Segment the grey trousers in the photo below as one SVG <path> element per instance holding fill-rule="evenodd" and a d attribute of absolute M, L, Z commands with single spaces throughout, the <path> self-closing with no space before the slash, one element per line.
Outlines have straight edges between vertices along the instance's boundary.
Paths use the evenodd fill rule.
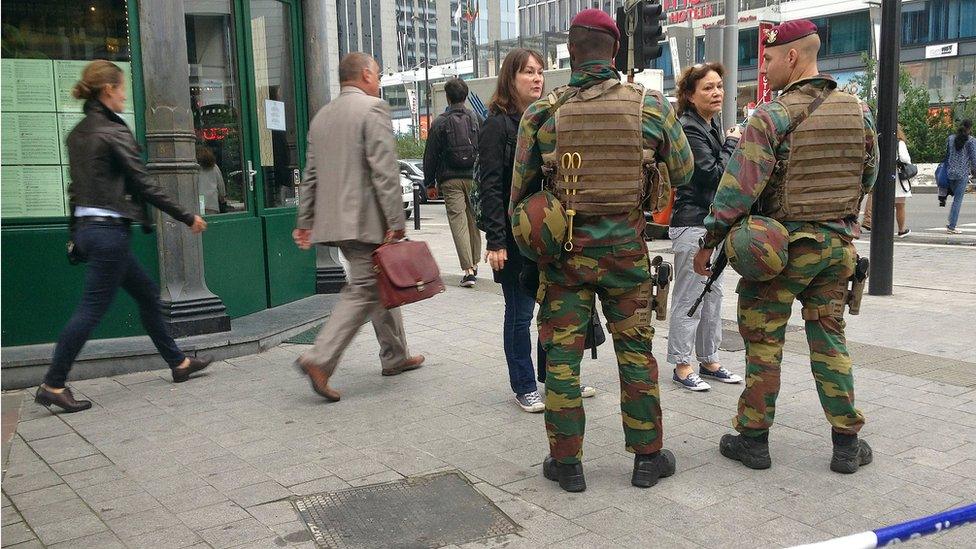
<path fill-rule="evenodd" d="M 322 367 L 329 376 L 334 372 L 342 355 L 362 325 L 369 320 L 372 324 L 380 347 L 380 362 L 384 370 L 401 366 L 409 357 L 401 312 L 397 309 L 387 310 L 380 303 L 371 255 L 377 244 L 357 242 L 346 242 L 338 246 L 348 263 L 346 275 L 347 282 L 331 315 L 317 336 L 312 348 L 303 354 L 301 361 Z"/>
<path fill-rule="evenodd" d="M 470 193 L 473 189 L 474 181 L 470 179 L 450 179 L 439 183 L 439 189 L 444 199 L 449 223 L 461 269 L 467 270 L 476 268 L 481 256 L 481 235 L 476 225 L 474 214 L 470 201 Z"/>
<path fill-rule="evenodd" d="M 700 294 L 707 278 L 696 274 L 693 267 L 694 257 L 699 249 L 699 238 L 706 233 L 704 227 L 687 227 L 669 228 L 669 234 L 674 254 L 674 280 L 671 291 L 671 307 L 670 311 L 667 362 L 671 364 L 692 364 L 692 351 L 699 362 L 718 362 L 718 352 L 722 337 L 721 318 L 722 282 L 724 274 L 720 276 L 697 310 L 693 317 L 686 316 L 688 311 Z"/>

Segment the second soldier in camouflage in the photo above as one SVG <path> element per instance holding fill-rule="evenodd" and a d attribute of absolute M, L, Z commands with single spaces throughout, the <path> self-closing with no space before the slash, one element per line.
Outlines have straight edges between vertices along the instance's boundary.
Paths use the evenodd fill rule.
<path fill-rule="evenodd" d="M 843 315 L 848 292 L 847 284 L 854 272 L 856 252 L 851 241 L 859 234 L 856 218 L 861 199 L 874 186 L 877 152 L 874 122 L 867 107 L 850 94 L 840 91 L 831 77 L 819 74 L 816 57 L 820 44 L 816 26 L 805 20 L 785 22 L 768 32 L 764 57 L 766 76 L 772 89 L 784 91 L 777 100 L 757 107 L 719 185 L 710 215 L 705 221 L 707 232 L 696 260 L 696 270 L 704 275 L 711 250 L 721 244 L 733 227 L 749 234 L 731 236 L 726 246 L 734 248 L 736 268 L 743 276 L 737 289 L 739 330 L 746 344 L 747 376 L 733 425 L 740 435 L 724 435 L 720 445 L 721 454 L 756 469 L 769 468 L 768 432 L 774 421 L 786 327 L 794 300 L 802 302 L 812 370 L 823 410 L 832 429 L 833 453 L 830 469 L 850 474 L 873 459 L 870 447 L 857 435 L 865 420 L 854 404 L 852 363 L 846 344 Z"/>

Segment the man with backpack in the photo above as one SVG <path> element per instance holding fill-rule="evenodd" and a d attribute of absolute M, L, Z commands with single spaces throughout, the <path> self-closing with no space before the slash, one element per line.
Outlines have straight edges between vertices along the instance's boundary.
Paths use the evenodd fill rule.
<path fill-rule="evenodd" d="M 425 187 L 429 187 L 431 182 L 435 181 L 440 194 L 444 199 L 449 223 L 461 267 L 464 272 L 460 285 L 464 287 L 473 287 L 476 281 L 477 263 L 481 254 L 481 236 L 477 227 L 470 197 L 474 184 L 473 174 L 477 155 L 479 122 L 473 113 L 464 106 L 468 93 L 468 86 L 459 78 L 452 78 L 445 83 L 445 91 L 450 107 L 435 120 L 429 129 L 423 164 Z"/>

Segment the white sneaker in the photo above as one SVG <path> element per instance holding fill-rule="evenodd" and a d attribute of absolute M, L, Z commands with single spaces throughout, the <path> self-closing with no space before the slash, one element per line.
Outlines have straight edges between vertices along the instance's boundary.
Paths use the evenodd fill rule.
<path fill-rule="evenodd" d="M 591 398 L 595 396 L 597 391 L 594 387 L 590 386 L 585 386 L 585 385 L 581 387 L 581 394 L 582 398 Z"/>
<path fill-rule="evenodd" d="M 947 226 L 946 233 L 949 234 L 962 234 L 964 233 L 960 230 L 955 228 L 948 228 Z"/>
<path fill-rule="evenodd" d="M 525 411 L 531 413 L 538 413 L 545 410 L 545 405 L 539 392 L 535 391 L 525 394 L 515 394 L 515 402 Z"/>

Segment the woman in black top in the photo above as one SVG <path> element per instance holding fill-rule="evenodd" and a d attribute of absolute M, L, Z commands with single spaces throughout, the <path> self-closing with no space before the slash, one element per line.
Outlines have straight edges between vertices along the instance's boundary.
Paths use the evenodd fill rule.
<path fill-rule="evenodd" d="M 719 365 L 718 350 L 722 333 L 721 314 L 722 279 L 718 279 L 692 318 L 686 314 L 700 293 L 704 279 L 693 271 L 693 259 L 699 248 L 699 239 L 705 234 L 704 221 L 727 163 L 739 141 L 740 129 L 735 126 L 722 135 L 715 116 L 721 111 L 724 94 L 722 83 L 723 67 L 717 63 L 704 63 L 687 68 L 679 77 L 676 93 L 681 124 L 693 152 L 695 167 L 691 183 L 677 189 L 669 233 L 674 254 L 675 279 L 672 290 L 672 304 L 670 318 L 667 361 L 675 366 L 672 379 L 676 384 L 693 391 L 707 391 L 710 387 L 700 376 L 726 383 L 740 383 L 742 378 Z M 691 364 L 693 351 L 700 366 L 697 375 Z"/>
<path fill-rule="evenodd" d="M 537 389 L 531 353 L 532 346 L 529 328 L 533 316 L 535 300 L 520 288 L 519 276 L 526 261 L 520 254 L 512 233 L 508 210 L 519 120 L 526 107 L 541 97 L 544 85 L 542 55 L 532 50 L 519 48 L 508 52 L 499 71 L 497 88 L 489 106 L 489 115 L 483 124 L 479 136 L 479 155 L 477 175 L 487 242 L 486 259 L 493 270 L 494 280 L 502 285 L 505 304 L 503 335 L 504 348 L 511 385 L 517 404 L 526 411 L 534 413 L 544 411 L 544 403 Z"/>
<path fill-rule="evenodd" d="M 72 182 L 68 190 L 72 216 L 72 237 L 77 255 L 87 261 L 83 295 L 73 315 L 59 337 L 50 366 L 34 400 L 45 406 L 55 405 L 67 412 L 77 412 L 91 407 L 91 401 L 75 399 L 65 382 L 75 358 L 107 310 L 120 286 L 138 302 L 142 324 L 166 362 L 170 365 L 174 382 L 186 381 L 190 374 L 208 366 L 211 358 L 195 359 L 183 354 L 167 331 L 159 305 L 159 289 L 137 261 L 130 248 L 130 227 L 133 222 L 140 223 L 146 233 L 151 231 L 144 203 L 150 203 L 186 225 L 196 234 L 206 229 L 206 222 L 199 216 L 187 212 L 165 195 L 148 176 L 132 133 L 117 113 L 123 112 L 126 96 L 122 70 L 110 61 L 98 60 L 87 64 L 73 90 L 74 97 L 86 100 L 84 107 L 85 117 L 66 138 Z"/>

